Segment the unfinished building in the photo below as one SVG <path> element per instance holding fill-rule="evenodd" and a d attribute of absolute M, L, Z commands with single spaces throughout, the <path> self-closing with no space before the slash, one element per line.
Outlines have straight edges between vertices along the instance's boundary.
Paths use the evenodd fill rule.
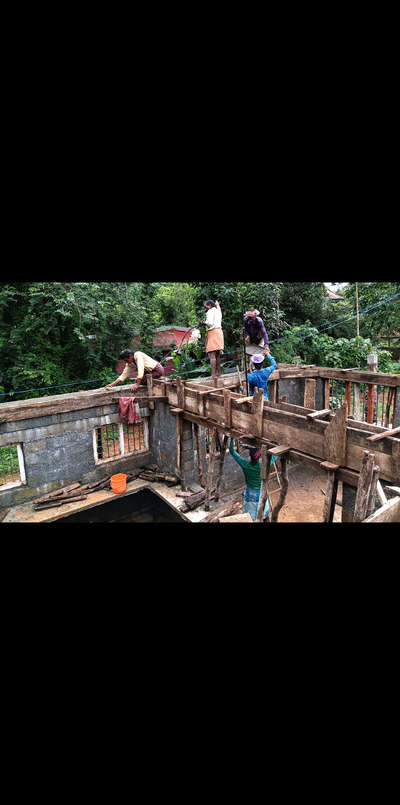
<path fill-rule="evenodd" d="M 134 395 L 140 409 L 140 419 L 130 424 L 120 416 L 119 398 L 130 394 L 132 386 L 87 391 L 0 404 L 0 519 L 3 523 L 74 522 L 245 522 L 250 517 L 241 513 L 241 498 L 244 487 L 244 475 L 227 450 L 228 438 L 233 438 L 239 451 L 251 446 L 260 446 L 262 455 L 260 506 L 257 520 L 262 521 L 261 502 L 270 499 L 270 522 L 398 522 L 400 518 L 400 375 L 312 366 L 279 364 L 270 377 L 268 402 L 260 389 L 251 397 L 246 396 L 243 372 L 191 381 L 148 378 L 147 388 L 142 386 Z M 126 492 L 117 496 L 110 487 L 110 475 L 127 474 Z M 280 458 L 272 467 L 271 456 Z"/>

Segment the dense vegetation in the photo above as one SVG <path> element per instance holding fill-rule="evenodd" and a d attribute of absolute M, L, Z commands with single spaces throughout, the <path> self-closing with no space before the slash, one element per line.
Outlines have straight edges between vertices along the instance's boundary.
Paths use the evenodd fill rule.
<path fill-rule="evenodd" d="M 131 344 L 133 331 L 139 333 L 141 349 L 160 359 L 163 355 L 152 346 L 152 333 L 155 328 L 172 324 L 189 327 L 204 317 L 203 300 L 218 299 L 222 308 L 225 348 L 234 367 L 242 349 L 242 313 L 250 307 L 258 307 L 266 325 L 272 352 L 278 361 L 312 363 L 346 368 L 352 366 L 366 367 L 366 356 L 372 348 L 378 351 L 378 368 L 382 371 L 399 371 L 399 364 L 393 361 L 389 352 L 379 347 L 379 336 L 400 331 L 400 297 L 379 306 L 378 302 L 400 292 L 400 282 L 358 283 L 360 318 L 360 337 L 356 339 L 355 298 L 355 283 L 349 283 L 344 290 L 344 302 L 332 303 L 326 295 L 323 283 L 263 282 L 150 282 L 146 283 L 94 282 L 24 282 L 1 284 L 0 289 L 0 383 L 1 401 L 12 399 L 10 394 L 24 390 L 15 399 L 70 391 L 76 388 L 98 387 L 115 376 L 115 366 L 120 350 Z M 187 347 L 174 356 L 178 372 L 182 367 L 182 357 L 192 373 L 209 371 L 201 339 L 200 345 Z M 45 387 L 43 391 L 29 391 Z"/>

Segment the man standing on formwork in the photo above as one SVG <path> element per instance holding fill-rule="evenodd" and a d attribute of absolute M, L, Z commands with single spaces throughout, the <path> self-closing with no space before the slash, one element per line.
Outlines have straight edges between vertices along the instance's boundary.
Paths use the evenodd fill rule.
<path fill-rule="evenodd" d="M 251 356 L 262 353 L 261 352 L 263 348 L 266 356 L 269 345 L 269 341 L 267 332 L 263 321 L 258 310 L 257 309 L 253 309 L 246 312 L 243 318 L 243 323 L 245 335 L 246 349 L 246 354 L 248 356 L 248 370 L 252 370 L 251 361 Z"/>
<path fill-rule="evenodd" d="M 205 350 L 209 356 L 212 372 L 212 377 L 220 377 L 221 373 L 221 353 L 224 348 L 224 335 L 221 327 L 222 317 L 219 301 L 207 300 L 204 303 L 204 307 L 207 312 L 205 321 L 199 322 L 197 326 L 199 328 L 204 326 L 206 330 Z"/>

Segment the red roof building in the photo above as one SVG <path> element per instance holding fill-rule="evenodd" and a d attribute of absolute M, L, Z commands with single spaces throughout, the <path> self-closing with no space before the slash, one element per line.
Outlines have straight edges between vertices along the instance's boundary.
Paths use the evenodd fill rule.
<path fill-rule="evenodd" d="M 153 333 L 153 344 L 158 353 L 162 350 L 162 355 L 161 362 L 167 374 L 173 371 L 173 365 L 169 366 L 165 364 L 166 359 L 170 356 L 172 349 L 179 347 L 188 328 L 173 325 L 156 328 Z M 133 331 L 133 337 L 131 347 L 133 350 L 139 346 L 140 342 L 140 338 L 139 331 Z M 116 371 L 119 375 L 123 370 L 125 365 L 125 361 L 119 361 L 116 365 Z M 137 375 L 137 369 L 132 367 L 130 377 L 135 378 Z M 186 338 L 183 343 L 186 343 Z"/>

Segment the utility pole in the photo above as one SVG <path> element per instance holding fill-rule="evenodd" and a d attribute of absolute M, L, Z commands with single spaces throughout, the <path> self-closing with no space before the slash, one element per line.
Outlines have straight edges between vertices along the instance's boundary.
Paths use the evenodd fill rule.
<path fill-rule="evenodd" d="M 359 318 L 358 295 L 358 282 L 355 283 L 356 287 L 356 332 L 358 338 L 359 336 Z"/>

